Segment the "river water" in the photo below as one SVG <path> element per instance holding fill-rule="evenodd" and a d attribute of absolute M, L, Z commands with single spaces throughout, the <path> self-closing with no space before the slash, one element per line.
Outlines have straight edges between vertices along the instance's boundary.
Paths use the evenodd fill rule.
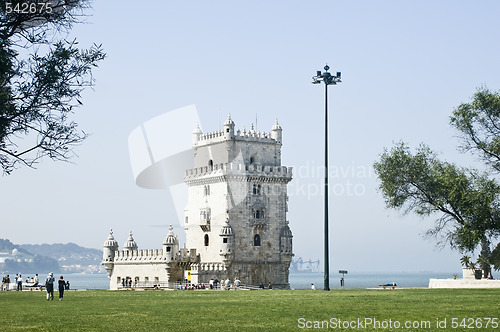
<path fill-rule="evenodd" d="M 419 272 L 349 272 L 345 277 L 344 288 L 376 288 L 380 284 L 386 284 L 396 282 L 398 287 L 411 288 L 427 288 L 429 283 L 429 278 L 440 278 L 444 279 L 453 277 L 453 273 Z M 109 289 L 109 280 L 105 273 L 99 274 L 68 274 L 64 275 L 64 279 L 70 281 L 71 289 Z M 322 289 L 324 284 L 322 273 L 293 273 L 289 275 L 290 287 L 293 289 L 307 289 L 311 288 L 311 283 L 314 283 L 317 289 Z M 341 289 L 340 282 L 341 274 L 330 274 L 330 289 Z M 57 273 L 54 276 L 59 277 Z"/>

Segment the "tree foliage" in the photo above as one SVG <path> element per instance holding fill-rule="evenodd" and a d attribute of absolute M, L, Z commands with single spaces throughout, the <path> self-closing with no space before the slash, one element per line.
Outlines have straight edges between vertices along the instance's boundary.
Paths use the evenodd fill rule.
<path fill-rule="evenodd" d="M 94 45 L 88 49 L 79 49 L 77 39 L 68 39 L 68 34 L 73 24 L 80 23 L 84 16 L 83 12 L 89 5 L 89 0 L 49 0 L 51 10 L 40 10 L 32 13 L 6 12 L 7 1 L 0 0 L 0 164 L 4 174 L 8 174 L 19 165 L 34 166 L 41 158 L 46 157 L 56 160 L 67 160 L 73 156 L 72 148 L 80 143 L 87 137 L 86 133 L 77 129 L 77 124 L 70 119 L 75 109 L 81 105 L 81 94 L 84 89 L 93 85 L 94 81 L 92 70 L 105 56 L 101 46 Z M 27 1 L 8 1 L 13 6 Z M 40 1 L 31 0 L 27 3 L 36 3 Z"/>
<path fill-rule="evenodd" d="M 407 213 L 413 212 L 422 216 L 438 215 L 434 226 L 427 234 L 438 236 L 440 243 L 448 244 L 462 252 L 472 252 L 482 244 L 481 264 L 485 269 L 488 262 L 500 267 L 500 262 L 494 261 L 500 246 L 491 253 L 489 243 L 500 235 L 500 186 L 495 176 L 500 170 L 500 95 L 485 89 L 479 89 L 470 103 L 465 103 L 457 107 L 450 118 L 451 125 L 457 129 L 461 136 L 461 151 L 477 153 L 486 164 L 491 167 L 491 172 L 487 173 L 472 169 L 467 169 L 445 161 L 441 161 L 429 147 L 422 143 L 413 154 L 407 144 L 399 143 L 390 150 L 385 149 L 378 162 L 373 165 L 380 180 L 380 189 L 388 207 Z"/>
<path fill-rule="evenodd" d="M 498 93 L 489 91 L 488 89 L 482 88 L 476 92 L 471 103 L 464 103 L 457 107 L 450 118 L 451 125 L 457 129 L 461 134 L 462 150 L 471 152 L 479 155 L 484 162 L 491 166 L 494 171 L 500 172 L 500 96 Z"/>
<path fill-rule="evenodd" d="M 439 216 L 434 227 L 427 234 L 440 235 L 452 246 L 464 251 L 471 251 L 479 244 L 484 235 L 495 236 L 499 234 L 500 211 L 498 207 L 500 188 L 494 180 L 488 178 L 487 174 L 480 174 L 476 171 L 470 171 L 447 162 L 440 161 L 435 154 L 426 145 L 421 145 L 413 155 L 406 144 L 400 143 L 391 150 L 383 152 L 379 162 L 374 163 L 375 170 L 381 182 L 380 188 L 385 199 L 387 207 L 401 210 L 405 213 L 413 212 L 422 216 L 430 216 L 438 212 Z"/>

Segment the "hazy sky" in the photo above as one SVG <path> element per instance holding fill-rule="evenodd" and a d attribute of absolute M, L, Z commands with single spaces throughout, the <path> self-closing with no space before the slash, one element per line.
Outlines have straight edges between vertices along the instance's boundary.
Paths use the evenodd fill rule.
<path fill-rule="evenodd" d="M 121 247 L 131 229 L 140 248 L 160 248 L 170 224 L 178 225 L 169 191 L 141 189 L 135 185 L 129 160 L 127 141 L 132 130 L 151 118 L 180 107 L 195 104 L 205 131 L 217 130 L 229 112 L 238 129 L 249 128 L 257 115 L 259 131 L 269 131 L 277 117 L 283 129 L 282 163 L 294 167 L 294 179 L 289 186 L 289 222 L 294 235 L 294 253 L 305 259 L 323 259 L 323 205 L 321 168 L 323 161 L 324 86 L 311 85 L 311 77 L 328 62 L 332 72 L 342 71 L 342 84 L 330 88 L 331 244 L 331 268 L 353 271 L 460 271 L 459 254 L 448 250 L 436 250 L 434 240 L 421 237 L 433 223 L 434 218 L 422 219 L 386 209 L 371 167 L 385 148 L 402 139 L 414 147 L 423 141 L 439 152 L 444 159 L 471 166 L 474 160 L 457 152 L 456 133 L 449 127 L 449 116 L 455 106 L 469 101 L 478 86 L 500 91 L 499 1 L 147 1 L 95 1 L 87 24 L 76 26 L 72 32 L 83 48 L 102 43 L 108 57 L 94 73 L 97 82 L 95 89 L 84 92 L 83 105 L 74 118 L 82 129 L 93 134 L 76 151 L 79 156 L 73 164 L 42 161 L 35 170 L 23 168 L 0 178 L 1 237 L 17 243 L 40 243 L 73 242 L 86 247 L 101 248 L 111 227 Z M 182 236 L 183 230 L 176 226 L 175 232 Z"/>

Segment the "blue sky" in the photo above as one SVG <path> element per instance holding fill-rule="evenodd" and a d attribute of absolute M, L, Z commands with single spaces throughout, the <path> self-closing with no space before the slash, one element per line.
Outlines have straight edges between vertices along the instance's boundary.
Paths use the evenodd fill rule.
<path fill-rule="evenodd" d="M 330 89 L 330 166 L 337 171 L 330 180 L 336 191 L 330 197 L 331 225 L 331 268 L 355 271 L 460 271 L 459 254 L 448 250 L 436 250 L 434 240 L 421 236 L 433 223 L 433 218 L 422 219 L 386 209 L 371 167 L 385 148 L 402 139 L 414 147 L 421 142 L 427 143 L 445 159 L 467 166 L 475 164 L 475 160 L 458 152 L 456 134 L 449 126 L 449 116 L 455 106 L 468 101 L 479 86 L 500 90 L 499 2 L 494 1 L 188 1 L 96 1 L 85 24 L 75 26 L 70 35 L 77 37 L 82 47 L 101 42 L 109 57 L 94 71 L 96 87 L 84 93 L 83 104 L 74 117 L 81 129 L 92 134 L 84 144 L 75 150 L 78 155 L 73 164 L 42 161 L 36 170 L 22 169 L 0 179 L 0 205 L 2 212 L 2 236 L 16 243 L 37 243 L 74 242 L 83 246 L 100 248 L 111 227 L 121 246 L 131 229 L 140 248 L 159 248 L 170 223 L 177 225 L 169 191 L 141 189 L 134 184 L 127 147 L 128 134 L 143 122 L 171 110 L 192 104 L 196 106 L 205 131 L 217 130 L 229 112 L 239 129 L 247 127 L 258 117 L 259 130 L 269 131 L 277 117 L 283 129 L 282 164 L 295 167 L 295 176 L 289 187 L 290 198 L 288 219 L 293 232 L 295 254 L 304 258 L 322 259 L 322 178 L 315 170 L 323 164 L 323 134 L 324 88 L 311 84 L 311 77 L 328 62 L 332 72 L 342 71 L 342 83 Z"/>

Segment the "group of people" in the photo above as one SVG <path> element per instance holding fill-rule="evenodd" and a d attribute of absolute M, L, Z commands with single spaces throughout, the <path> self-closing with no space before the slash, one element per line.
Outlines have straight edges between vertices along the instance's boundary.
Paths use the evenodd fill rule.
<path fill-rule="evenodd" d="M 45 286 L 47 293 L 47 300 L 53 299 L 54 285 L 54 279 L 52 271 L 46 279 L 44 283 L 40 284 L 39 276 L 36 273 L 34 277 L 29 277 L 25 280 L 26 283 L 25 287 L 40 287 Z M 62 300 L 63 296 L 65 290 L 69 290 L 70 286 L 70 282 L 64 280 L 62 275 L 58 281 L 59 299 Z M 3 276 L 0 291 L 7 291 L 11 289 L 10 285 L 11 281 L 10 275 L 6 274 L 8 275 Z M 19 273 L 14 277 L 15 289 L 18 291 L 22 291 L 23 287 L 23 276 Z"/>
<path fill-rule="evenodd" d="M 9 276 L 8 274 L 4 276 L 2 280 L 1 291 L 6 291 L 10 290 L 10 286 L 11 282 L 10 275 Z M 15 287 L 17 291 L 22 291 L 23 287 L 23 278 L 21 274 L 17 274 L 14 278 Z M 26 282 L 27 286 L 30 287 L 38 286 L 39 281 L 38 276 L 36 273 L 35 277 L 28 277 L 25 282 Z"/>
<path fill-rule="evenodd" d="M 54 289 L 55 279 L 52 272 L 50 272 L 45 281 L 45 285 L 47 294 L 47 301 L 55 299 L 54 298 Z M 63 300 L 64 291 L 69 289 L 69 280 L 67 283 L 64 279 L 61 275 L 58 281 L 59 301 Z"/>
<path fill-rule="evenodd" d="M 127 278 L 127 279 L 122 278 L 121 283 L 123 288 L 124 287 L 130 287 L 128 288 L 132 287 L 132 280 L 131 278 Z"/>
<path fill-rule="evenodd" d="M 204 290 L 207 288 L 205 284 L 194 284 L 186 283 L 184 286 L 181 284 L 180 283 L 177 289 L 180 290 Z"/>
<path fill-rule="evenodd" d="M 234 278 L 234 282 L 232 284 L 229 278 L 226 279 L 221 282 L 216 278 L 213 278 L 209 280 L 208 288 L 204 283 L 198 284 L 192 284 L 186 279 L 184 282 L 185 284 L 180 283 L 177 288 L 179 290 L 200 290 L 211 289 L 211 290 L 219 288 L 223 290 L 228 290 L 232 288 L 237 290 L 241 284 L 241 282 L 238 278 Z"/>
<path fill-rule="evenodd" d="M 236 276 L 232 284 L 229 278 L 228 278 L 222 281 L 221 285 L 221 289 L 226 290 L 232 289 L 231 288 L 231 287 L 234 289 L 238 289 L 241 284 L 241 282 Z M 219 284 L 219 280 L 217 279 L 212 279 L 209 281 L 210 289 L 217 289 L 217 288 Z"/>
<path fill-rule="evenodd" d="M 10 277 L 9 275 L 5 275 L 2 280 L 1 291 L 8 291 L 10 287 Z"/>

